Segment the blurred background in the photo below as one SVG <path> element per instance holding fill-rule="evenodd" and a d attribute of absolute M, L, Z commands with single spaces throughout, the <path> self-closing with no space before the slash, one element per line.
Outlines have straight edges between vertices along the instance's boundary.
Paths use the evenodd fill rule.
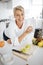
<path fill-rule="evenodd" d="M 42 16 L 42 0 L 0 0 L 0 19 L 9 18 L 13 13 L 13 8 L 18 5 L 22 5 L 24 7 L 25 11 L 25 18 L 33 18 L 31 17 L 36 18 L 41 18 Z"/>

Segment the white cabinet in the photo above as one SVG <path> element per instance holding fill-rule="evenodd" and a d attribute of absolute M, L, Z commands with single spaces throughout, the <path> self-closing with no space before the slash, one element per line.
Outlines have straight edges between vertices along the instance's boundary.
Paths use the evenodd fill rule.
<path fill-rule="evenodd" d="M 12 0 L 1 0 L 0 3 L 1 6 L 0 7 L 3 6 L 7 9 L 11 9 L 12 7 Z"/>

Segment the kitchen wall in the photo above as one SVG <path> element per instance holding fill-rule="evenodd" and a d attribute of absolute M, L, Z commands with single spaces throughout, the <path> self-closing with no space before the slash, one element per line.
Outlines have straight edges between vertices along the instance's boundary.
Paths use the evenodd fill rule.
<path fill-rule="evenodd" d="M 26 18 L 33 18 L 31 17 L 37 18 L 41 17 L 42 13 L 42 0 L 18 0 L 20 1 L 16 0 L 12 0 L 13 2 L 13 7 L 14 7 L 18 5 L 22 5 L 23 6 L 25 10 L 25 14 Z"/>
<path fill-rule="evenodd" d="M 13 13 L 12 9 L 16 6 L 18 5 L 22 5 L 24 7 L 25 11 L 25 18 L 33 18 L 31 17 L 36 18 L 41 18 L 42 16 L 42 0 L 10 0 L 10 3 L 9 1 L 7 2 L 1 2 L 0 0 L 0 19 L 6 18 L 10 18 L 8 17 L 11 16 Z"/>
<path fill-rule="evenodd" d="M 18 0 L 20 1 L 16 0 L 13 0 L 13 8 L 18 5 L 20 5 L 24 7 L 25 11 L 25 18 L 30 18 L 31 16 L 31 12 L 32 4 L 32 0 Z"/>
<path fill-rule="evenodd" d="M 9 15 L 12 14 L 12 8 L 10 7 L 11 1 L 10 3 L 8 2 L 9 3 L 5 2 L 1 2 L 0 0 L 0 19 L 4 19 L 9 18 Z"/>

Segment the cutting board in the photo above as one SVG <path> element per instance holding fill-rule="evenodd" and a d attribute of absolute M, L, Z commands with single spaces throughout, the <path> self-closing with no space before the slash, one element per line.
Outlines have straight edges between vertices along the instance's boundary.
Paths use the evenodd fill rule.
<path fill-rule="evenodd" d="M 34 45 L 31 45 L 31 47 L 29 51 L 27 52 L 29 55 L 22 54 L 14 51 L 12 51 L 14 55 L 19 57 L 27 61 L 30 57 L 31 59 L 31 56 L 34 54 L 38 47 Z"/>

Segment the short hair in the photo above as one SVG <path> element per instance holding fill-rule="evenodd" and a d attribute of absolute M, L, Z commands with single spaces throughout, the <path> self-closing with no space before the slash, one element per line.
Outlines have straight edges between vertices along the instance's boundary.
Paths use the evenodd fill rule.
<path fill-rule="evenodd" d="M 17 6 L 15 7 L 14 7 L 13 11 L 15 15 L 15 13 L 18 9 L 19 10 L 24 12 L 24 8 L 21 6 Z"/>

